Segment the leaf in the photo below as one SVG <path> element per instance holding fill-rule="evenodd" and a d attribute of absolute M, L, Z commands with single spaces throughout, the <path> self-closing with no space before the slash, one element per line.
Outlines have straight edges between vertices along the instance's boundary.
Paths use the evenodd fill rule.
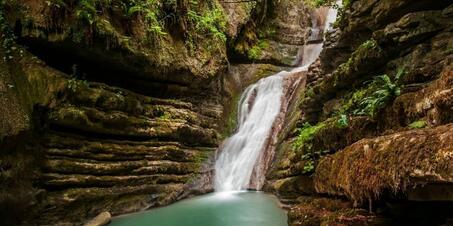
<path fill-rule="evenodd" d="M 130 9 L 129 7 L 128 14 L 130 16 L 136 13 L 140 13 L 144 10 L 143 9 L 140 5 L 134 5 L 136 6 L 132 6 Z"/>

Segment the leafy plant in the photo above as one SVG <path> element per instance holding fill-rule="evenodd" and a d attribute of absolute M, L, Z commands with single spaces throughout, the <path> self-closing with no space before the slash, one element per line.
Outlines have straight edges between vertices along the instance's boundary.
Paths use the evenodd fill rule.
<path fill-rule="evenodd" d="M 377 42 L 373 39 L 369 39 L 371 40 L 368 40 L 361 44 L 362 47 L 366 49 L 371 49 L 377 47 Z"/>
<path fill-rule="evenodd" d="M 268 48 L 269 45 L 267 41 L 263 40 L 261 40 L 251 48 L 248 50 L 247 54 L 250 59 L 255 60 L 259 59 L 261 56 L 264 49 Z"/>
<path fill-rule="evenodd" d="M 314 172 L 315 168 L 315 163 L 321 156 L 331 153 L 327 150 L 323 150 L 325 151 L 316 151 L 314 152 L 310 151 L 302 155 L 301 159 L 305 161 L 304 164 L 302 173 L 310 173 Z"/>
<path fill-rule="evenodd" d="M 293 142 L 293 147 L 297 149 L 300 149 L 306 142 L 311 140 L 317 132 L 325 126 L 323 123 L 320 123 L 314 126 L 310 125 L 308 122 L 304 124 L 302 128 L 298 129 L 299 134 L 294 143 Z"/>
<path fill-rule="evenodd" d="M 304 173 L 305 174 L 314 172 L 315 168 L 314 165 L 314 161 L 312 159 L 308 159 L 310 160 L 307 160 L 303 167 L 303 169 L 302 173 Z"/>
<path fill-rule="evenodd" d="M 336 127 L 341 129 L 344 128 L 348 127 L 349 122 L 348 117 L 347 115 L 343 114 L 341 114 L 339 118 L 336 122 Z"/>
<path fill-rule="evenodd" d="M 79 2 L 78 0 L 78 5 L 76 11 L 76 16 L 81 20 L 86 22 L 91 25 L 92 24 L 93 24 L 96 18 L 97 11 L 96 8 L 96 0 L 80 0 Z"/>
<path fill-rule="evenodd" d="M 85 80 L 81 80 L 76 78 L 72 78 L 68 80 L 67 84 L 67 88 L 74 93 L 76 93 L 80 87 L 88 87 L 89 85 L 89 83 Z"/>
<path fill-rule="evenodd" d="M 71 67 L 72 71 L 71 77 L 68 81 L 67 84 L 67 88 L 73 92 L 73 93 L 77 92 L 80 87 L 83 86 L 88 87 L 89 85 L 89 84 L 86 80 L 78 79 L 79 75 L 79 73 L 78 66 L 75 64 Z"/>
<path fill-rule="evenodd" d="M 131 0 L 129 4 L 129 8 L 127 11 L 127 16 L 137 15 L 142 16 L 147 24 L 147 31 L 157 36 L 160 36 L 168 34 L 164 30 L 164 25 L 165 25 L 163 20 L 159 20 L 158 14 L 161 10 L 162 5 L 161 1 L 157 0 Z"/>
<path fill-rule="evenodd" d="M 226 36 L 223 32 L 226 28 L 226 23 L 225 16 L 221 8 L 216 6 L 212 9 L 206 10 L 201 14 L 194 10 L 190 9 L 188 12 L 188 16 L 189 20 L 194 26 L 196 32 L 200 34 L 204 34 L 211 35 L 218 40 L 222 42 L 226 42 Z M 196 2 L 192 1 L 191 4 L 196 4 Z"/>
<path fill-rule="evenodd" d="M 353 114 L 358 115 L 366 115 L 371 117 L 375 117 L 377 113 L 391 101 L 396 97 L 400 95 L 401 91 L 401 87 L 397 84 L 400 77 L 404 74 L 404 70 L 400 69 L 397 74 L 393 80 L 386 74 L 378 76 L 374 78 L 370 85 L 376 89 L 372 94 L 368 96 L 363 98 L 359 103 L 359 105 L 357 109 L 353 111 Z"/>

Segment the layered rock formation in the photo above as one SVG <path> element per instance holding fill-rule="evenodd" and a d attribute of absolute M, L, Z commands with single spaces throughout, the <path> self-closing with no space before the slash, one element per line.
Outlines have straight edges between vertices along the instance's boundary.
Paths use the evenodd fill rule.
<path fill-rule="evenodd" d="M 282 135 L 278 152 L 268 176 L 267 190 L 277 193 L 289 206 L 289 225 L 314 225 L 336 223 L 343 225 L 421 225 L 428 224 L 435 225 L 448 224 L 452 212 L 443 210 L 451 209 L 452 163 L 451 129 L 452 69 L 452 6 L 445 2 L 420 1 L 416 3 L 409 1 L 351 1 L 346 3 L 337 21 L 337 30 L 329 34 L 319 63 L 312 65 L 307 78 L 308 84 L 305 94 L 300 99 L 300 108 L 290 116 L 288 123 L 293 129 Z M 424 206 L 431 209 L 423 214 L 409 214 L 421 212 Z"/>
<path fill-rule="evenodd" d="M 2 43 L 0 89 L 1 111 L 0 122 L 1 168 L 2 185 L 0 199 L 1 211 L 0 216 L 7 225 L 79 225 L 103 211 L 109 211 L 113 216 L 167 204 L 191 195 L 210 191 L 213 158 L 222 138 L 234 130 L 236 99 L 244 88 L 261 78 L 281 70 L 280 66 L 296 59 L 304 40 L 308 10 L 304 4 L 290 1 L 279 1 L 283 7 L 265 9 L 271 3 L 237 3 L 200 1 L 197 6 L 185 1 L 153 5 L 138 1 L 38 1 L 18 0 L 1 4 Z M 279 29 L 272 40 L 272 52 L 277 53 L 287 51 L 277 60 L 266 60 L 261 64 L 252 65 L 252 58 L 233 64 L 228 72 L 227 53 L 238 40 L 243 40 L 248 31 L 257 35 L 267 24 L 272 24 L 273 29 Z M 286 26 L 290 26 L 292 32 L 282 36 Z M 253 31 L 246 30 L 251 23 L 255 24 Z M 148 10 L 154 10 L 155 14 L 149 14 Z"/>

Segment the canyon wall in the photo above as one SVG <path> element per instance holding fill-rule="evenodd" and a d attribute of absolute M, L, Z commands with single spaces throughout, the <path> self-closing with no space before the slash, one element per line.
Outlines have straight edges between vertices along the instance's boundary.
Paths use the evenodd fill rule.
<path fill-rule="evenodd" d="M 210 191 L 212 187 L 212 166 L 216 150 L 222 140 L 234 130 L 237 98 L 245 87 L 263 77 L 270 75 L 295 62 L 307 32 L 309 9 L 301 2 L 292 1 L 231 3 L 214 1 L 161 1 L 42 1 L 18 0 L 2 2 L 0 18 L 2 33 L 0 72 L 1 113 L 0 122 L 1 173 L 0 218 L 7 225 L 80 225 L 104 210 L 117 215 L 169 204 L 185 197 Z"/>
<path fill-rule="evenodd" d="M 453 168 L 452 102 L 452 53 L 453 42 L 452 5 L 447 1 L 372 1 L 345 1 L 335 24 L 336 29 L 328 34 L 319 61 L 312 66 L 308 74 L 306 91 L 301 95 L 296 108 L 287 119 L 287 125 L 292 128 L 281 134 L 278 152 L 268 176 L 267 190 L 275 193 L 288 205 L 290 225 L 424 225 L 439 225 L 451 223 Z"/>

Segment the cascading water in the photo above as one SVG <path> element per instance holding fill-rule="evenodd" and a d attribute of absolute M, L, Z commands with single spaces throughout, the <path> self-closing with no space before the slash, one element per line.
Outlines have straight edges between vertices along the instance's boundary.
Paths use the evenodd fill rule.
<path fill-rule="evenodd" d="M 301 65 L 290 72 L 284 71 L 261 80 L 250 86 L 244 91 L 238 104 L 238 125 L 237 132 L 225 141 L 215 166 L 215 191 L 236 191 L 248 188 L 260 189 L 264 181 L 264 174 L 269 163 L 272 158 L 278 132 L 282 130 L 284 118 L 290 100 L 297 91 L 297 87 L 303 84 L 303 75 L 311 63 L 317 59 L 322 49 L 322 34 L 326 29 L 323 24 L 330 23 L 328 18 L 335 18 L 331 13 L 335 12 L 323 9 L 314 13 L 317 18 L 314 22 L 311 38 L 304 47 Z M 217 226 L 287 226 L 287 215 L 279 206 L 275 197 L 258 192 L 218 192 L 182 201 L 172 205 L 154 210 L 116 218 L 112 221 L 112 226 L 158 225 L 163 226 L 198 226 L 202 225 Z"/>
<path fill-rule="evenodd" d="M 310 39 L 321 40 L 321 42 L 304 45 L 304 51 L 301 65 L 290 72 L 283 71 L 269 77 L 260 80 L 256 83 L 249 86 L 242 94 L 238 107 L 238 125 L 237 132 L 225 141 L 221 152 L 215 163 L 215 191 L 237 191 L 249 188 L 254 170 L 269 138 L 275 121 L 277 117 L 282 110 L 282 99 L 284 92 L 283 84 L 285 77 L 291 74 L 307 71 L 308 67 L 317 59 L 322 49 L 322 33 L 329 29 L 331 23 L 336 19 L 336 10 L 329 8 L 321 27 L 316 24 L 314 20 Z"/>
<path fill-rule="evenodd" d="M 280 110 L 281 102 L 281 98 L 283 91 L 282 85 L 283 77 L 287 72 L 280 72 L 280 73 L 261 80 L 247 88 L 243 94 L 239 103 L 238 131 L 224 143 L 224 150 L 216 161 L 216 171 L 215 190 L 220 191 L 241 190 L 247 188 L 256 162 L 265 143 L 274 121 Z"/>

